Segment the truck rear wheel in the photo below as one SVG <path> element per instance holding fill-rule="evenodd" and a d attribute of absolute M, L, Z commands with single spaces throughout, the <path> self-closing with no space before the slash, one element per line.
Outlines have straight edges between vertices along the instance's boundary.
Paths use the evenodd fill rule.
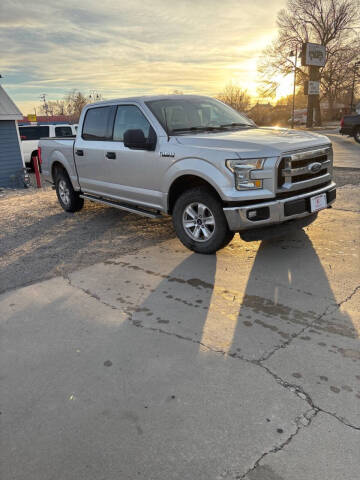
<path fill-rule="evenodd" d="M 358 128 L 355 128 L 354 134 L 354 138 L 356 142 L 360 143 L 360 127 L 356 127 Z"/>
<path fill-rule="evenodd" d="M 57 196 L 60 204 L 65 211 L 70 212 L 75 212 L 81 210 L 84 204 L 84 199 L 79 197 L 79 193 L 74 190 L 70 180 L 66 172 L 61 171 L 57 173 L 55 183 Z"/>
<path fill-rule="evenodd" d="M 230 231 L 225 217 L 221 203 L 215 195 L 210 190 L 205 187 L 200 186 L 188 190 L 181 194 L 176 201 L 173 211 L 173 225 L 178 237 L 186 247 L 198 253 L 207 254 L 211 254 L 224 247 L 231 241 L 235 233 Z"/>

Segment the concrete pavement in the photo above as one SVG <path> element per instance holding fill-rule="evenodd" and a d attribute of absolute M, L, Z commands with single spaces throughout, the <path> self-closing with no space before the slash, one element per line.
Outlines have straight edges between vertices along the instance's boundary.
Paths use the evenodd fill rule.
<path fill-rule="evenodd" d="M 334 153 L 334 167 L 356 169 L 360 169 L 360 144 L 356 143 L 353 137 L 344 136 L 339 134 L 339 128 L 330 128 L 315 132 L 327 136 L 331 141 L 333 145 Z"/>
<path fill-rule="evenodd" d="M 341 187 L 334 208 L 321 213 L 313 225 L 287 238 L 246 244 L 237 239 L 215 256 L 200 256 L 185 250 L 175 238 L 62 276 L 4 293 L 0 298 L 2 341 L 0 352 L 2 371 L 1 457 L 0 470 L 2 480 L 157 479 L 336 480 L 355 480 L 360 470 L 360 281 L 359 275 L 360 233 L 360 186 Z"/>

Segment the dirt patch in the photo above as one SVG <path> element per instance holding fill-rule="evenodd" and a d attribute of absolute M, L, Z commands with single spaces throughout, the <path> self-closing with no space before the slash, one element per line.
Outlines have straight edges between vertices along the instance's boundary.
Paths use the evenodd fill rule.
<path fill-rule="evenodd" d="M 0 292 L 59 275 L 65 275 L 74 270 L 152 245 L 171 238 L 174 234 L 170 218 L 153 220 L 92 203 L 87 201 L 83 210 L 75 214 L 63 212 L 57 200 L 56 193 L 51 189 L 40 190 L 30 189 L 29 190 L 7 191 L 0 199 Z"/>

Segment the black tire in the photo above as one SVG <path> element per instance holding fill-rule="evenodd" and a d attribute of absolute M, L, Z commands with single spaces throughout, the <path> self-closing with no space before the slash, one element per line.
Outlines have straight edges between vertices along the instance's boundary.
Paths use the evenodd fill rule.
<path fill-rule="evenodd" d="M 172 214 L 174 228 L 179 239 L 187 248 L 198 253 L 207 254 L 211 254 L 225 247 L 234 238 L 234 232 L 230 231 L 223 211 L 222 204 L 214 193 L 206 187 L 200 186 L 188 190 L 181 194 L 176 201 Z M 192 222 L 192 217 L 186 219 L 188 211 L 196 214 L 196 219 Z M 189 227 L 185 228 L 184 223 L 188 222 Z M 209 240 L 206 239 L 206 235 L 209 235 Z M 198 213 L 204 212 L 204 216 Z M 194 237 L 198 234 L 198 240 Z M 206 219 L 203 222 L 202 218 Z"/>
<path fill-rule="evenodd" d="M 357 143 L 360 143 L 360 127 L 356 127 L 354 131 L 354 135 L 353 133 L 354 138 Z"/>
<path fill-rule="evenodd" d="M 71 182 L 66 172 L 64 171 L 59 171 L 56 175 L 55 184 L 57 196 L 60 204 L 65 211 L 70 212 L 74 212 L 78 211 L 82 209 L 84 204 L 84 199 L 79 197 L 79 193 L 74 190 Z"/>

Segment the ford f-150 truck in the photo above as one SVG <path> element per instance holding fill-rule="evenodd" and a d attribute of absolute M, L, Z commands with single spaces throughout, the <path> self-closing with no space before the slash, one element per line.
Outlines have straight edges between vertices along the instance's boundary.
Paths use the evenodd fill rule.
<path fill-rule="evenodd" d="M 76 139 L 44 139 L 40 140 L 43 174 L 46 180 L 54 184 L 60 204 L 68 213 L 81 210 L 85 199 L 154 218 L 164 214 L 172 215 L 175 231 L 184 245 L 198 253 L 212 253 L 228 244 L 237 231 L 247 241 L 265 238 L 274 233 L 279 234 L 294 226 L 300 228 L 311 223 L 319 210 L 329 207 L 336 199 L 336 186 L 332 179 L 333 152 L 329 138 L 314 133 L 273 128 L 258 128 L 251 120 L 219 101 L 208 97 L 189 95 L 172 95 L 128 98 L 101 102 L 88 105 L 82 111 Z"/>

